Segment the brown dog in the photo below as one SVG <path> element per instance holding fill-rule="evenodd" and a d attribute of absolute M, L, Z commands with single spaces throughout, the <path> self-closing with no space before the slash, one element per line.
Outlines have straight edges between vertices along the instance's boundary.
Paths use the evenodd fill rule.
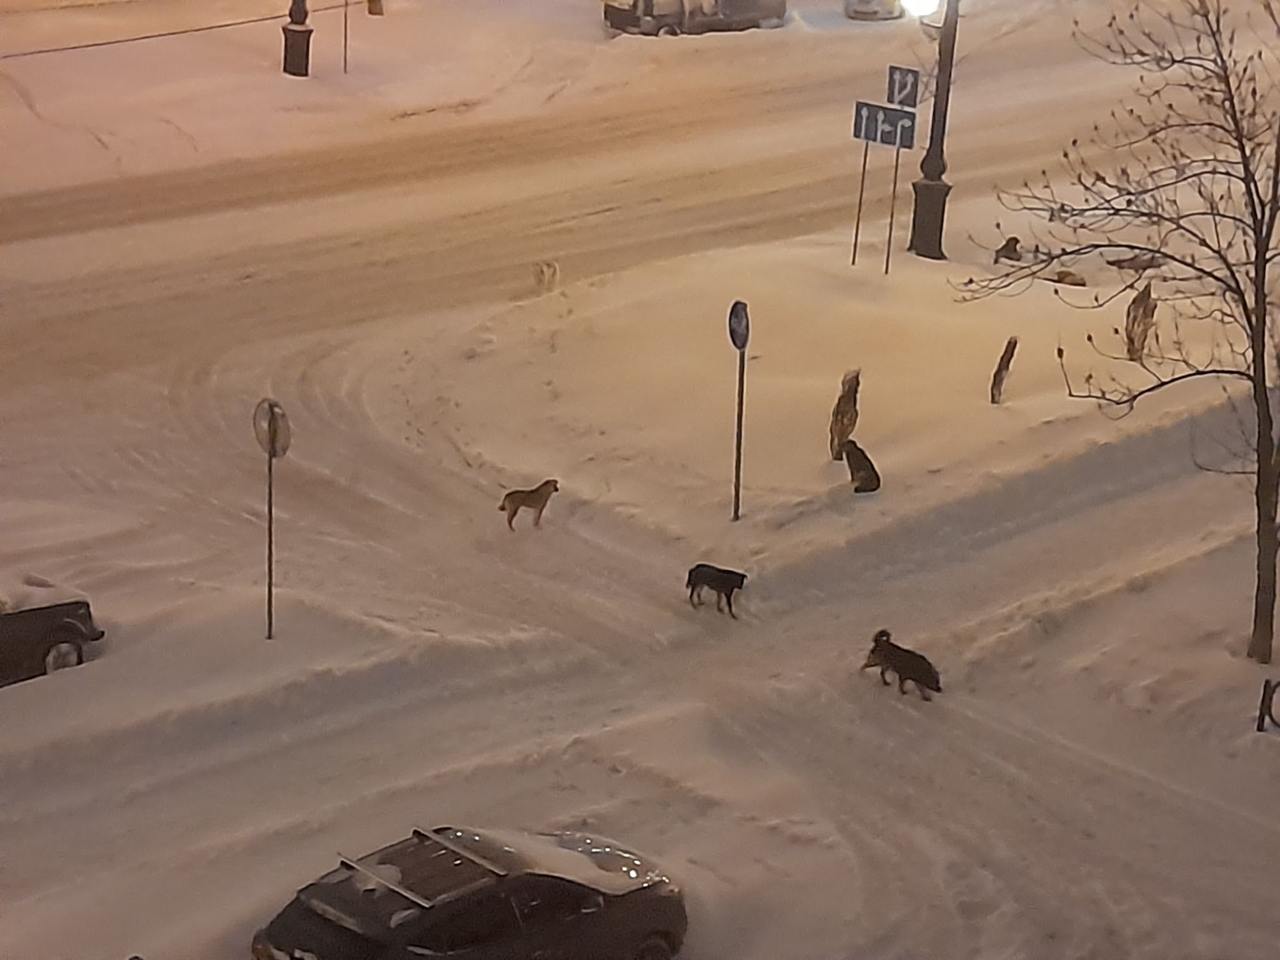
<path fill-rule="evenodd" d="M 559 490 L 558 479 L 548 479 L 531 489 L 519 489 L 506 492 L 498 509 L 507 513 L 507 523 L 509 528 L 514 530 L 514 519 L 521 508 L 527 507 L 535 512 L 534 526 L 540 526 L 540 520 L 551 495 Z"/>
<path fill-rule="evenodd" d="M 888 630 L 882 628 L 874 635 L 873 644 L 861 669 L 879 668 L 882 682 L 886 685 L 891 685 L 885 674 L 890 671 L 897 674 L 900 693 L 906 695 L 905 684 L 909 681 L 914 683 L 922 699 L 932 700 L 927 691 L 942 692 L 940 676 L 933 664 L 924 656 L 894 643 Z"/>

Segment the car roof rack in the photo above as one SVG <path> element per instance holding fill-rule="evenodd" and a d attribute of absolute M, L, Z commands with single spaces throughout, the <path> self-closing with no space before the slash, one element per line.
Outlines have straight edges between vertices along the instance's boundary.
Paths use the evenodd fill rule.
<path fill-rule="evenodd" d="M 402 896 L 416 905 L 426 909 L 432 909 L 433 903 L 399 884 L 394 882 L 363 866 L 354 859 L 346 857 L 339 852 L 339 858 L 340 864 L 368 877 L 383 886 Z"/>
<path fill-rule="evenodd" d="M 433 841 L 455 853 L 485 868 L 500 878 L 508 875 L 508 871 L 479 854 L 469 849 L 464 845 L 457 843 L 435 831 L 463 829 L 453 826 L 441 825 L 430 831 L 417 827 L 412 828 L 412 836 L 416 839 Z"/>

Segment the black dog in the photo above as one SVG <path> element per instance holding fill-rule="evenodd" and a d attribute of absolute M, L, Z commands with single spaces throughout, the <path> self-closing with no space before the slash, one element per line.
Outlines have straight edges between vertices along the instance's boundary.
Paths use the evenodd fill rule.
<path fill-rule="evenodd" d="M 866 451 L 851 439 L 844 443 L 842 450 L 855 493 L 869 493 L 878 491 L 881 486 L 881 477 Z"/>
<path fill-rule="evenodd" d="M 913 682 L 924 701 L 931 699 L 926 691 L 942 692 L 940 677 L 932 663 L 923 655 L 893 643 L 889 630 L 881 629 L 874 635 L 872 647 L 861 669 L 879 668 L 882 682 L 886 685 L 890 685 L 885 672 L 892 671 L 898 675 L 899 693 L 906 694 L 906 681 Z"/>
<path fill-rule="evenodd" d="M 735 591 L 743 588 L 747 579 L 747 574 L 700 562 L 689 570 L 685 586 L 689 591 L 689 598 L 692 606 L 697 607 L 701 602 L 701 592 L 704 587 L 712 589 L 717 594 L 717 610 L 723 613 L 722 597 L 727 603 L 729 615 L 737 620 L 732 604 L 732 596 Z"/>

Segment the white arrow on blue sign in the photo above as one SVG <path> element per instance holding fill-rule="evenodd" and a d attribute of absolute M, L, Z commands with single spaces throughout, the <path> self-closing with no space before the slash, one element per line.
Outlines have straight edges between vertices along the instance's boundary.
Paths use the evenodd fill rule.
<path fill-rule="evenodd" d="M 914 109 L 919 105 L 920 83 L 920 70 L 913 68 L 891 65 L 889 69 L 887 99 L 888 105 L 904 108 Z"/>
<path fill-rule="evenodd" d="M 915 132 L 916 116 L 914 111 L 857 100 L 854 111 L 853 138 L 859 140 L 907 149 L 913 149 L 915 145 Z"/>

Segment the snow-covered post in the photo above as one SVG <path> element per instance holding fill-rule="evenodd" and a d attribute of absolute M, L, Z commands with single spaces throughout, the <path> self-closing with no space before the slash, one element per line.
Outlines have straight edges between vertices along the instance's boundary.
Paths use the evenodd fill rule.
<path fill-rule="evenodd" d="M 990 402 L 994 405 L 1001 404 L 1004 386 L 1010 370 L 1019 342 L 1018 337 L 1012 335 L 1007 341 L 994 372 L 990 387 Z"/>
<path fill-rule="evenodd" d="M 739 300 L 733 303 L 730 310 L 728 321 L 730 339 L 738 354 L 737 396 L 736 413 L 734 485 L 732 520 L 737 521 L 740 517 L 740 502 L 745 384 L 746 350 L 749 338 L 749 320 L 747 303 Z"/>
<path fill-rule="evenodd" d="M 305 77 L 309 76 L 309 59 L 311 36 L 314 29 L 307 24 L 309 13 L 305 0 L 291 0 L 288 16 L 290 22 L 282 27 L 284 39 L 284 55 L 283 70 L 287 75 Z"/>
<path fill-rule="evenodd" d="M 291 440 L 291 431 L 288 419 L 281 405 L 273 399 L 263 398 L 255 408 L 253 422 L 256 439 L 267 457 L 267 522 L 266 597 L 267 639 L 273 639 L 274 540 L 273 489 L 273 461 L 287 454 Z"/>

